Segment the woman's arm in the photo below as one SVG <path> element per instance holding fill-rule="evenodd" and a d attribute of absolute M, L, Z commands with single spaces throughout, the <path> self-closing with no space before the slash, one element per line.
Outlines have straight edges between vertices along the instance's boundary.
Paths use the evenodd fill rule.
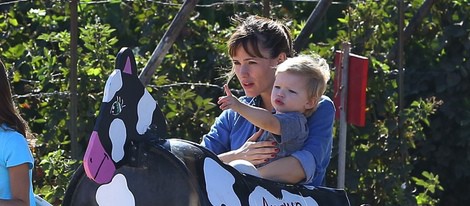
<path fill-rule="evenodd" d="M 203 135 L 202 140 L 200 144 L 213 152 L 218 155 L 225 152 L 230 151 L 230 147 L 231 143 L 230 140 L 231 124 L 235 124 L 230 120 L 234 114 L 227 110 L 221 113 L 215 120 L 210 130 L 207 134 Z"/>
<path fill-rule="evenodd" d="M 218 155 L 218 156 L 224 163 L 228 163 L 232 161 L 241 159 L 246 160 L 250 162 L 254 165 L 258 165 L 265 162 L 269 159 L 275 157 L 274 155 L 278 152 L 274 145 L 277 144 L 273 141 L 263 141 L 257 142 L 256 140 L 260 137 L 264 130 L 259 130 L 254 134 L 238 149 L 226 152 Z"/>
<path fill-rule="evenodd" d="M 215 153 L 224 163 L 228 163 L 234 160 L 243 159 L 251 162 L 252 164 L 257 165 L 265 162 L 269 159 L 274 157 L 277 152 L 275 146 L 276 142 L 272 141 L 255 142 L 262 133 L 262 130 L 258 130 L 255 126 L 233 110 L 224 110 L 216 119 L 209 132 L 202 137 L 201 145 Z M 245 103 L 249 102 L 253 103 L 254 99 L 250 98 L 246 98 L 241 101 Z"/>
<path fill-rule="evenodd" d="M 279 182 L 287 183 L 292 184 L 298 183 L 305 179 L 305 173 L 299 161 L 295 158 L 291 156 L 286 156 L 288 157 L 281 158 L 266 165 L 262 167 L 258 168 L 258 170 L 263 178 Z"/>
<path fill-rule="evenodd" d="M 10 185 L 12 197 L 11 200 L 0 200 L 0 206 L 30 206 L 29 195 L 30 190 L 29 167 L 29 163 L 20 164 L 20 165 L 8 168 L 10 179 Z"/>

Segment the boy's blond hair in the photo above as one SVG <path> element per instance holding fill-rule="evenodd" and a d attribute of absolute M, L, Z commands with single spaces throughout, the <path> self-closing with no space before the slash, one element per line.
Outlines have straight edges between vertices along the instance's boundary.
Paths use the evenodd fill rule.
<path fill-rule="evenodd" d="M 326 60 L 318 56 L 314 56 L 300 55 L 300 56 L 289 58 L 285 61 L 277 66 L 276 75 L 280 73 L 285 72 L 306 77 L 307 77 L 307 87 L 308 98 L 314 98 L 314 105 L 317 105 L 322 96 L 326 90 L 327 84 L 330 77 L 330 73 L 329 66 L 326 61 Z M 304 112 L 304 115 L 308 117 L 317 109 L 317 106 Z"/>

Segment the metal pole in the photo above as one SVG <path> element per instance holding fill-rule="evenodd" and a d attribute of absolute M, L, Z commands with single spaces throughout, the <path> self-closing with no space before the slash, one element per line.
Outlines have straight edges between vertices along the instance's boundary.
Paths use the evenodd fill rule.
<path fill-rule="evenodd" d="M 337 188 L 343 189 L 345 184 L 345 178 L 346 156 L 346 148 L 347 126 L 347 113 L 348 81 L 349 58 L 350 48 L 350 42 L 342 42 L 342 57 L 341 61 L 342 61 L 340 69 L 341 69 L 340 98 L 340 113 L 339 144 L 338 148 L 339 152 L 338 159 L 338 176 Z"/>

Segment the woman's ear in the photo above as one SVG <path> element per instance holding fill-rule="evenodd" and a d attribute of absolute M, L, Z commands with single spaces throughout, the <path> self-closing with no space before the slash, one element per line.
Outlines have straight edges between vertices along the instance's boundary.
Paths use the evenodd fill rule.
<path fill-rule="evenodd" d="M 287 59 L 287 56 L 285 52 L 281 52 L 278 56 L 277 58 L 278 60 L 278 64 L 282 63 L 283 62 Z"/>

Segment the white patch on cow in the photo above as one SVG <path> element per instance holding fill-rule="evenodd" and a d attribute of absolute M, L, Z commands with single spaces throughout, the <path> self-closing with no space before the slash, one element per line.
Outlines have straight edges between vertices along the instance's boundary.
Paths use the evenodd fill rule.
<path fill-rule="evenodd" d="M 101 185 L 97 190 L 96 195 L 96 200 L 99 206 L 135 206 L 135 200 L 134 196 L 127 186 L 127 181 L 125 176 L 121 174 L 115 175 L 110 183 Z"/>
<path fill-rule="evenodd" d="M 253 176 L 260 177 L 261 177 L 260 173 L 252 163 L 246 160 L 239 159 L 237 160 L 236 160 L 229 162 L 229 165 L 233 167 L 239 171 L 240 172 L 245 174 L 249 174 Z"/>
<path fill-rule="evenodd" d="M 269 191 L 262 187 L 258 186 L 257 186 L 254 191 L 250 194 L 249 199 L 249 205 L 282 205 L 311 206 L 318 206 L 318 203 L 311 197 L 304 197 L 297 194 L 294 194 L 284 190 L 280 190 L 283 198 L 279 199 L 272 195 Z"/>
<path fill-rule="evenodd" d="M 112 149 L 111 156 L 115 163 L 116 162 L 121 161 L 124 156 L 124 147 L 126 139 L 127 131 L 126 133 L 126 128 L 124 122 L 120 119 L 114 119 L 111 123 L 109 129 L 109 136 L 111 141 L 112 147 Z"/>
<path fill-rule="evenodd" d="M 223 205 L 238 206 L 242 205 L 236 194 L 233 190 L 233 186 L 235 182 L 235 178 L 233 177 L 231 173 L 226 170 L 214 160 L 207 157 L 204 161 L 204 175 L 206 183 L 206 188 L 209 200 L 212 205 L 218 206 Z"/>
<path fill-rule="evenodd" d="M 113 71 L 113 72 L 108 78 L 106 83 L 102 102 L 109 102 L 112 100 L 116 93 L 118 91 L 121 89 L 123 84 L 120 70 L 117 69 Z"/>
<path fill-rule="evenodd" d="M 156 102 L 146 89 L 145 91 L 144 89 L 144 94 L 139 101 L 137 107 L 138 120 L 136 126 L 136 131 L 141 135 L 145 133 L 148 129 L 152 121 L 153 113 L 156 108 Z"/>

